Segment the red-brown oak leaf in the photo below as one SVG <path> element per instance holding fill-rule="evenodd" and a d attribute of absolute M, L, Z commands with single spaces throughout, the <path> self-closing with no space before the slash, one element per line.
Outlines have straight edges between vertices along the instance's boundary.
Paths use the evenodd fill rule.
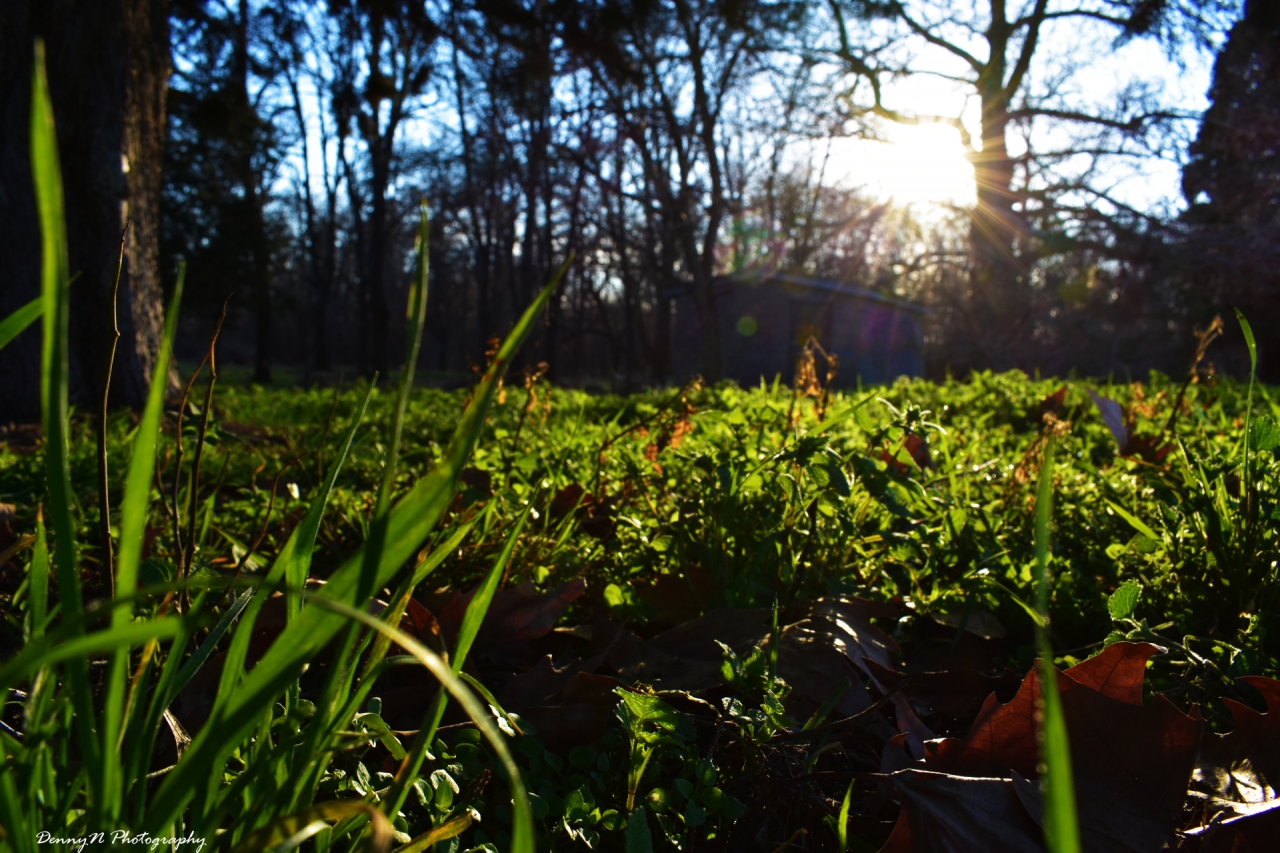
<path fill-rule="evenodd" d="M 1203 720 L 1182 713 L 1161 695 L 1146 706 L 1113 697 L 1085 685 L 1064 673 L 1058 673 L 1059 689 L 1068 731 L 1078 801 L 1099 804 L 1095 814 L 1081 810 L 1082 831 L 1114 840 L 1117 815 L 1125 815 L 1122 822 L 1141 827 L 1140 839 L 1158 849 L 1172 832 L 1180 814 L 1204 725 Z M 1039 758 L 1037 744 L 1039 684 L 1035 671 L 1029 673 L 1013 700 L 1003 706 L 990 696 L 966 737 L 945 739 L 926 744 L 925 767 L 958 776 L 1036 778 Z M 1119 678 L 1113 692 L 1131 697 L 1136 686 Z M 1136 645 L 1113 653 L 1113 657 L 1150 655 Z M 1104 849 L 1127 850 L 1144 849 L 1127 841 Z M 1084 672 L 1095 676 L 1106 669 L 1107 660 Z M 1113 670 L 1125 671 L 1133 662 L 1114 661 Z"/>
<path fill-rule="evenodd" d="M 1152 657 L 1165 651 L 1158 646 L 1146 643 L 1117 642 L 1109 646 L 1100 653 L 1068 669 L 1065 674 L 1080 683 L 1114 699 L 1134 705 L 1141 705 L 1146 663 Z"/>
<path fill-rule="evenodd" d="M 1210 811 L 1241 810 L 1239 806 L 1254 806 L 1277 799 L 1280 794 L 1280 681 L 1262 676 L 1247 676 L 1240 679 L 1257 689 L 1265 701 L 1268 713 L 1260 713 L 1246 705 L 1229 698 L 1222 699 L 1232 713 L 1235 728 L 1225 736 L 1210 735 L 1205 738 L 1197 765 L 1193 787 L 1211 798 Z"/>
<path fill-rule="evenodd" d="M 1043 851 L 1042 831 L 1028 815 L 1008 778 L 982 778 L 960 777 L 917 769 L 905 769 L 889 775 L 902 805 L 899 821 L 880 853 L 972 853 L 976 851 L 1006 851 L 1014 853 Z"/>

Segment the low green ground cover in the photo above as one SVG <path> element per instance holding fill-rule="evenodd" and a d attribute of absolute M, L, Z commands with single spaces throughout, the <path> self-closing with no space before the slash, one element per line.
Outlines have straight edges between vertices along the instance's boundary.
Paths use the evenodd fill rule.
<path fill-rule="evenodd" d="M 1155 642 L 1172 650 L 1151 662 L 1146 683 L 1186 707 L 1198 701 L 1213 724 L 1231 728 L 1219 696 L 1252 699 L 1236 675 L 1275 673 L 1277 465 L 1270 397 L 1257 387 L 1248 501 L 1241 478 L 1247 387 L 1221 378 L 1191 384 L 1166 432 L 1181 383 L 1157 375 L 1140 384 L 1037 381 L 1012 373 L 937 384 L 919 381 L 810 399 L 784 388 L 690 387 L 626 396 L 595 396 L 531 381 L 498 393 L 451 507 L 422 554 L 468 528 L 416 595 L 444 622 L 449 590 L 471 590 L 501 561 L 504 592 L 528 582 L 541 594 L 582 578 L 586 591 L 551 614 L 562 635 L 602 614 L 646 638 L 718 608 L 795 612 L 809 602 L 850 595 L 893 605 L 901 617 L 871 620 L 900 644 L 908 669 L 1028 670 L 1034 656 L 1034 496 L 1047 440 L 1054 439 L 1050 633 L 1060 666 L 1070 666 L 1120 637 Z M 201 494 L 190 500 L 190 460 L 203 412 L 190 402 L 182 420 L 186 462 L 177 469 L 177 411 L 168 412 L 159 436 L 157 482 L 179 507 L 198 506 L 193 572 L 204 577 L 262 577 L 298 524 L 353 427 L 354 439 L 319 528 L 311 575 L 323 579 L 368 539 L 397 395 L 358 384 L 342 388 L 267 390 L 246 385 L 218 387 L 206 440 Z M 767 774 L 766 737 L 736 733 L 755 758 L 721 747 L 719 762 L 699 757 L 696 732 L 681 730 L 670 700 L 559 751 L 549 751 L 534 723 L 513 741 L 530 790 L 542 848 L 625 845 L 629 788 L 648 804 L 653 833 L 707 850 L 739 820 L 752 796 L 723 775 Z M 459 835 L 462 845 L 509 844 L 510 801 L 481 784 L 496 767 L 475 731 L 450 716 L 396 824 L 415 838 L 467 815 L 482 818 Z M 403 494 L 438 463 L 470 393 L 418 389 L 409 397 L 393 494 Z M 346 742 L 316 783 L 314 799 L 379 799 L 379 772 L 394 773 L 392 734 Z M 96 463 L 91 419 L 75 419 L 70 462 L 85 588 L 103 593 L 95 544 Z M 35 507 L 45 500 L 43 454 L 13 441 L 0 450 L 0 499 L 15 505 L 14 533 L 34 531 Z M 161 584 L 175 575 L 173 523 L 158 488 L 152 492 L 143 578 Z M 738 691 L 772 732 L 790 725 L 769 678 L 757 671 L 755 685 Z M 1124 407 L 1130 434 L 1146 439 L 1126 458 L 1089 394 L 1090 389 Z M 494 695 L 531 666 L 482 654 L 476 675 Z M 10 639 L 23 634 L 22 558 L 14 558 L 4 618 Z M 138 418 L 121 412 L 108 423 L 113 457 L 127 459 Z M 662 752 L 634 785 L 627 781 L 648 736 Z M 368 686 L 374 710 L 401 677 L 394 670 Z M 302 678 L 301 699 L 322 697 L 322 680 Z M 252 765 L 232 763 L 226 770 L 229 786 Z M 228 589 L 210 613 L 230 607 L 237 593 Z M 568 642 L 555 664 L 578 659 Z M 363 428 L 354 422 L 369 394 Z M 426 703 L 399 716 L 425 715 Z"/>

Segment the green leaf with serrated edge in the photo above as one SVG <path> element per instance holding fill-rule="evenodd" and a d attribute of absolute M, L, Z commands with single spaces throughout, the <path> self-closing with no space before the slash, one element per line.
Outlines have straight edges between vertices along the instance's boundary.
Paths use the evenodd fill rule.
<path fill-rule="evenodd" d="M 192 741 L 179 764 L 167 775 L 155 794 L 148 815 L 148 829 L 155 830 L 172 823 L 203 781 L 221 764 L 306 663 L 347 623 L 342 617 L 321 607 L 308 607 L 288 626 Z M 374 582 L 383 587 L 421 545 L 451 502 L 460 473 L 480 432 L 499 380 L 556 288 L 564 272 L 564 266 L 520 319 L 482 378 L 439 464 L 396 503 L 389 513 L 387 542 Z M 364 553 L 358 551 L 333 573 L 320 596 L 339 603 L 354 599 Z"/>
<path fill-rule="evenodd" d="M 1280 447 L 1280 428 L 1272 417 L 1260 416 L 1252 421 L 1250 431 L 1250 443 L 1255 451 L 1264 452 L 1273 451 Z"/>
<path fill-rule="evenodd" d="M 1120 620 L 1130 617 L 1135 610 L 1143 588 L 1137 581 L 1129 580 L 1120 585 L 1108 600 L 1108 610 L 1113 620 Z"/>
<path fill-rule="evenodd" d="M 628 816 L 624 834 L 625 844 L 625 853 L 653 853 L 653 844 L 652 835 L 647 820 L 646 811 L 643 805 L 639 805 Z"/>

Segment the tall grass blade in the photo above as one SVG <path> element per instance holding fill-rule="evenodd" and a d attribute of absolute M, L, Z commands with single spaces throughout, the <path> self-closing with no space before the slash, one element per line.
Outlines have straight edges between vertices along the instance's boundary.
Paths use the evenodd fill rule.
<path fill-rule="evenodd" d="M 263 580 L 263 585 L 270 588 L 276 585 L 283 577 L 292 589 L 286 588 L 286 618 L 292 621 L 300 611 L 299 592 L 304 588 L 323 511 L 342 468 L 364 416 L 375 387 L 372 382 L 347 435 L 343 448 L 333 465 L 319 495 L 315 496 L 304 520 L 292 533 Z M 243 667 L 257 616 L 266 599 L 264 595 L 251 598 L 242 618 L 245 629 L 235 632 L 227 653 L 211 718 L 219 713 L 223 705 L 230 699 L 243 672 Z M 293 601 L 293 616 L 289 617 L 290 601 Z"/>
<path fill-rule="evenodd" d="M 166 617 L 147 621 L 132 622 L 122 626 L 84 634 L 79 626 L 62 628 L 34 640 L 24 646 L 22 651 L 0 667 L 0 689 L 6 689 L 41 668 L 65 661 L 86 660 L 88 656 L 130 647 L 150 640 L 172 638 L 181 630 L 183 620 L 177 617 Z"/>
<path fill-rule="evenodd" d="M 208 779 L 302 669 L 347 623 L 347 619 L 331 610 L 309 605 L 284 630 L 272 646 L 194 738 L 181 762 L 169 773 L 156 793 L 148 817 L 148 827 L 155 831 L 173 822 L 193 795 L 194 788 Z M 558 285 L 566 264 L 522 316 L 484 375 L 439 464 L 398 501 L 388 514 L 386 547 L 377 566 L 374 589 L 386 584 L 421 546 L 449 505 L 457 486 L 458 479 L 476 441 L 500 379 Z M 364 558 L 363 550 L 355 554 L 332 574 L 321 596 L 345 605 L 355 602 Z"/>
<path fill-rule="evenodd" d="M 1244 461 L 1242 481 L 1242 492 L 1245 509 L 1241 525 L 1242 529 L 1248 526 L 1251 515 L 1250 509 L 1252 504 L 1251 496 L 1252 476 L 1251 453 L 1252 401 L 1256 381 L 1257 353 L 1256 341 L 1249 323 L 1242 313 L 1236 308 L 1236 315 L 1246 342 L 1250 357 L 1251 368 L 1244 428 Z"/>
<path fill-rule="evenodd" d="M 27 817 L 21 804 L 15 782 L 16 773 L 7 772 L 0 774 L 0 845 L 10 845 L 14 853 L 27 853 L 35 849 L 35 834 L 27 827 Z M 9 750 L 0 750 L 0 756 Z"/>
<path fill-rule="evenodd" d="M 393 598 L 391 608 L 383 616 L 384 620 L 395 628 L 399 626 L 414 591 L 421 582 L 442 563 L 447 556 L 457 550 L 479 519 L 474 518 L 456 530 L 443 544 L 436 547 L 420 565 L 416 567 L 413 574 L 405 579 Z M 368 657 L 361 678 L 367 678 L 372 671 L 383 659 L 390 647 L 390 642 L 385 635 L 379 635 Z"/>
<path fill-rule="evenodd" d="M 175 288 L 166 314 L 162 341 L 155 361 L 147 400 L 133 446 L 122 504 L 112 626 L 118 628 L 128 625 L 133 619 L 132 597 L 137 589 L 138 570 L 144 541 L 156 455 L 156 449 L 165 395 L 168 387 L 169 367 L 185 276 L 185 263 L 179 269 Z M 116 747 L 123 722 L 125 682 L 130 656 L 128 648 L 120 648 L 114 654 L 108 673 L 101 728 L 104 768 L 102 795 L 106 812 L 102 817 L 111 825 L 118 814 L 122 798 L 121 757 Z"/>
<path fill-rule="evenodd" d="M 68 405 L 68 347 L 70 283 L 62 184 L 54 119 L 45 70 L 45 49 L 43 41 L 37 39 L 33 74 L 30 152 L 42 238 L 41 290 L 43 329 L 41 372 L 41 396 L 45 442 L 45 461 L 50 517 L 53 530 L 55 564 L 62 612 L 76 631 L 82 630 L 80 620 L 83 609 L 78 571 L 69 466 Z M 67 659 L 67 676 L 75 712 L 75 723 L 82 753 L 94 793 L 101 793 L 101 757 L 93 729 L 93 715 L 87 659 Z"/>
<path fill-rule="evenodd" d="M 387 850 L 393 837 L 393 826 L 377 809 L 363 801 L 343 801 L 339 800 L 316 805 L 276 819 L 261 829 L 252 833 L 233 849 L 233 853 L 256 853 L 263 850 L 282 851 L 296 849 L 302 841 L 318 833 L 316 823 L 327 828 L 327 822 L 341 821 L 350 817 L 362 815 L 369 817 L 374 826 L 373 849 L 378 852 Z"/>
<path fill-rule="evenodd" d="M 848 846 L 848 822 L 853 786 L 853 782 L 851 782 L 846 791 L 837 819 L 837 838 L 839 853 L 846 853 Z"/>
<path fill-rule="evenodd" d="M 19 308 L 7 317 L 0 321 L 0 348 L 4 347 L 42 315 L 44 307 L 44 300 L 42 295 Z"/>
<path fill-rule="evenodd" d="M 391 434 L 378 499 L 379 514 L 384 512 L 390 500 L 408 400 L 412 388 L 425 320 L 428 291 L 429 253 L 429 223 L 427 206 L 424 201 L 420 208 L 420 218 L 417 242 L 416 274 L 414 285 L 410 290 L 407 309 L 406 348 L 405 360 L 401 374 Z"/>
<path fill-rule="evenodd" d="M 43 508 L 38 506 L 36 521 L 37 530 L 30 569 L 30 581 L 27 640 L 41 636 L 44 632 L 47 613 L 49 574 L 49 558 L 46 529 L 43 520 Z"/>
<path fill-rule="evenodd" d="M 386 516 L 393 492 L 403 425 L 421 343 L 426 310 L 429 254 L 427 209 L 425 203 L 420 207 L 420 221 L 416 250 L 416 278 L 408 296 L 405 361 L 401 373 L 396 403 L 391 425 L 391 434 L 387 445 L 382 476 L 368 542 L 365 548 L 365 555 L 358 598 L 362 599 L 370 596 L 387 533 Z M 350 633 L 343 647 L 343 658 L 348 653 L 355 637 L 354 633 Z"/>
<path fill-rule="evenodd" d="M 449 666 L 454 674 L 461 673 L 467 655 L 482 625 L 524 526 L 532 510 L 531 504 L 521 516 L 504 544 L 503 549 L 488 573 L 476 590 L 464 613 Z M 446 696 L 441 692 L 436 695 L 424 716 L 424 722 L 414 740 L 408 762 L 402 766 L 384 803 L 388 814 L 396 812 L 402 807 L 410 786 L 416 777 L 443 718 L 446 706 Z"/>
<path fill-rule="evenodd" d="M 493 716 L 480 703 L 454 672 L 452 666 L 412 637 L 366 613 L 320 596 L 313 596 L 312 601 L 383 634 L 406 650 L 426 668 L 461 706 L 489 743 L 506 773 L 512 800 L 512 816 L 511 853 L 534 853 L 534 836 L 532 814 L 520 771 L 513 758 L 501 733 L 493 721 Z"/>
<path fill-rule="evenodd" d="M 185 661 L 175 676 L 175 682 L 171 689 L 174 695 L 180 692 L 198 672 L 212 654 L 217 644 L 225 634 L 234 620 L 239 616 L 253 597 L 256 590 L 250 588 L 236 598 L 235 602 L 223 614 L 219 621 L 193 655 Z"/>
<path fill-rule="evenodd" d="M 332 494 L 335 484 L 348 456 L 358 429 L 366 414 L 375 387 L 371 382 L 337 458 L 333 462 L 319 493 L 313 497 L 308 513 L 291 535 L 278 556 L 268 577 L 272 578 L 277 572 L 276 566 L 280 567 L 286 582 L 286 619 L 290 621 L 296 617 L 301 607 L 301 602 L 295 591 L 303 589 L 308 575 L 317 535 L 326 505 Z"/>
<path fill-rule="evenodd" d="M 1045 768 L 1045 795 L 1044 830 L 1049 853 L 1080 853 L 1080 843 L 1069 742 L 1048 635 L 1050 578 L 1049 561 L 1049 524 L 1052 512 L 1053 440 L 1045 448 L 1036 503 L 1035 520 L 1035 547 L 1037 571 L 1037 607 L 1042 619 L 1036 627 L 1039 661 L 1039 673 L 1043 734 L 1041 758 Z"/>
<path fill-rule="evenodd" d="M 465 610 L 459 629 L 453 656 L 450 665 L 454 673 L 460 672 L 471 647 L 482 625 L 524 526 L 532 510 L 532 503 L 521 515 L 509 535 L 502 551 Z"/>

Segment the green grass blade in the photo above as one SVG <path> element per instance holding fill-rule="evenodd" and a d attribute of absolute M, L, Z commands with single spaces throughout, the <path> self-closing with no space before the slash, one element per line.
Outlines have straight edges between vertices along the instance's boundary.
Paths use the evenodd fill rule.
<path fill-rule="evenodd" d="M 37 530 L 30 569 L 30 584 L 28 614 L 29 625 L 27 639 L 38 637 L 44 633 L 47 610 L 49 574 L 49 558 L 46 529 L 43 520 L 42 508 L 37 508 Z"/>
<path fill-rule="evenodd" d="M 436 547 L 430 554 L 401 585 L 392 598 L 392 605 L 383 616 L 383 620 L 394 627 L 398 627 L 407 608 L 408 603 L 418 585 L 443 562 L 445 558 L 456 550 L 470 533 L 479 519 L 474 518 L 456 530 L 443 544 Z M 379 635 L 367 659 L 361 676 L 362 680 L 369 677 L 374 668 L 378 666 L 389 649 L 391 641 L 384 635 Z"/>
<path fill-rule="evenodd" d="M 4 347 L 42 315 L 44 308 L 44 298 L 40 296 L 15 311 L 0 322 L 0 348 Z"/>
<path fill-rule="evenodd" d="M 197 785 L 202 785 L 255 724 L 261 714 L 300 672 L 303 664 L 313 658 L 348 621 L 332 611 L 310 605 L 287 628 L 192 741 L 182 761 L 167 776 L 156 793 L 148 818 L 148 827 L 157 830 L 175 821 Z M 375 588 L 387 584 L 424 541 L 451 502 L 460 475 L 483 426 L 487 411 L 500 379 L 558 285 L 567 263 L 522 316 L 482 378 L 439 464 L 398 502 L 388 514 L 387 546 L 376 570 Z M 364 556 L 360 550 L 332 574 L 322 595 L 336 602 L 354 603 Z"/>
<path fill-rule="evenodd" d="M 176 673 L 171 691 L 174 696 L 180 692 L 196 674 L 212 654 L 217 644 L 233 622 L 245 608 L 253 597 L 255 590 L 251 589 L 241 594 L 222 616 L 208 636 L 191 657 L 186 661 Z"/>
<path fill-rule="evenodd" d="M 427 210 L 424 203 L 420 211 L 420 220 L 416 251 L 417 276 L 408 296 L 405 361 L 401 373 L 396 403 L 391 425 L 391 433 L 387 446 L 382 476 L 368 542 L 365 547 L 365 556 L 358 595 L 358 600 L 372 595 L 374 588 L 373 582 L 385 543 L 387 533 L 386 516 L 393 492 L 403 425 L 421 343 L 426 310 L 429 250 Z M 354 644 L 355 634 L 350 632 L 343 648 L 348 649 Z"/>
<path fill-rule="evenodd" d="M 1161 537 L 1157 534 L 1147 525 L 1138 518 L 1110 499 L 1105 499 L 1111 508 L 1118 514 L 1136 530 L 1144 536 L 1156 542 L 1161 542 Z"/>
<path fill-rule="evenodd" d="M 182 657 L 191 638 L 195 616 L 203 612 L 204 603 L 209 593 L 207 589 L 200 593 L 192 603 L 187 619 L 182 629 L 170 644 L 160 676 L 152 692 L 151 701 L 141 725 L 130 731 L 129 736 L 132 740 L 125 751 L 124 791 L 127 799 L 137 785 L 144 784 L 152 753 L 165 711 L 182 687 L 174 684 L 183 671 L 199 669 L 182 663 Z M 144 797 L 134 797 L 133 825 L 140 825 L 146 802 Z M 199 657 L 202 651 L 206 659 L 214 644 L 210 641 L 222 636 L 216 626 L 194 657 Z M 235 604 L 228 610 L 235 611 Z"/>
<path fill-rule="evenodd" d="M 48 634 L 27 644 L 20 653 L 12 658 L 0 668 L 0 689 L 4 689 L 27 677 L 40 668 L 64 661 L 87 660 L 88 656 L 134 646 L 152 639 L 166 639 L 177 635 L 184 621 L 177 617 L 165 617 L 160 619 L 140 621 L 87 634 L 77 633 L 68 638 L 61 632 Z"/>
<path fill-rule="evenodd" d="M 313 499 L 306 516 L 290 536 L 268 575 L 270 581 L 282 571 L 287 586 L 286 617 L 289 621 L 296 617 L 300 609 L 300 600 L 294 591 L 303 589 L 308 575 L 316 539 L 327 503 L 331 496 L 337 479 L 346 461 L 358 430 L 365 417 L 375 386 L 370 384 L 340 452 L 332 464 L 320 491 Z"/>
<path fill-rule="evenodd" d="M 45 465 L 59 595 L 63 616 L 78 626 L 83 607 L 77 565 L 73 503 L 69 471 L 68 400 L 68 350 L 70 283 L 62 184 L 53 111 L 45 71 L 45 50 L 43 41 L 37 39 L 32 84 L 32 108 L 30 132 L 30 152 L 42 239 L 41 293 L 43 324 L 41 396 L 45 442 Z M 67 678 L 71 690 L 83 761 L 88 768 L 91 787 L 98 793 L 101 789 L 101 758 L 93 729 L 94 719 L 87 664 L 85 659 L 67 658 Z"/>
<path fill-rule="evenodd" d="M 505 771 L 512 798 L 512 829 L 510 850 L 514 853 L 534 853 L 534 836 L 532 814 L 519 769 L 515 763 L 503 736 L 494 723 L 492 714 L 485 709 L 454 672 L 451 665 L 407 634 L 366 613 L 320 596 L 313 596 L 311 600 L 316 604 L 332 610 L 344 617 L 355 620 L 385 635 L 412 655 L 437 678 L 451 696 L 457 701 L 489 742 Z"/>
<path fill-rule="evenodd" d="M 1057 683 L 1057 673 L 1053 665 L 1053 654 L 1048 637 L 1050 577 L 1049 562 L 1049 524 L 1052 512 L 1053 440 L 1046 445 L 1040 477 L 1035 514 L 1035 547 L 1037 571 L 1037 607 L 1044 622 L 1036 625 L 1039 658 L 1039 679 L 1043 709 L 1043 737 L 1041 757 L 1046 769 L 1044 827 L 1046 841 L 1049 853 L 1080 853 L 1080 843 L 1069 741 Z"/>
<path fill-rule="evenodd" d="M 113 608 L 112 626 L 119 629 L 133 620 L 132 598 L 137 588 L 138 569 L 144 542 L 156 456 L 156 448 L 169 376 L 169 364 L 178 321 L 178 310 L 183 290 L 186 267 L 183 263 L 179 268 L 176 284 L 166 315 L 162 340 L 154 365 L 147 400 L 134 442 L 127 476 L 121 515 L 115 586 L 116 603 Z M 101 722 L 101 732 L 104 767 L 102 797 L 106 825 L 113 825 L 121 804 L 123 783 L 121 757 L 116 745 L 120 737 L 125 699 L 125 684 L 130 663 L 128 647 L 116 650 L 109 669 Z"/>
<path fill-rule="evenodd" d="M 375 386 L 371 384 L 349 431 L 342 450 L 332 466 L 321 493 L 314 498 L 304 521 L 293 532 L 265 577 L 263 585 L 271 589 L 282 577 L 293 581 L 286 590 L 286 616 L 292 622 L 300 611 L 300 602 L 297 591 L 304 588 L 323 511 L 335 483 L 347 458 L 355 436 L 364 417 Z M 234 634 L 224 664 L 211 718 L 216 716 L 234 693 L 235 687 L 243 672 L 243 666 L 258 613 L 266 600 L 266 596 L 255 596 L 250 600 L 242 618 L 243 628 Z M 294 602 L 295 612 L 291 619 L 288 615 L 290 599 Z"/>
<path fill-rule="evenodd" d="M 390 439 L 378 499 L 379 514 L 383 513 L 389 504 L 393 487 L 408 400 L 412 388 L 425 320 L 428 291 L 429 251 L 429 225 L 427 208 L 425 202 L 420 207 L 420 220 L 417 240 L 415 284 L 410 291 L 407 309 L 406 348 L 405 361 L 401 374 Z"/>
<path fill-rule="evenodd" d="M 1251 368 L 1243 435 L 1244 435 L 1244 461 L 1242 481 L 1242 492 L 1245 511 L 1242 515 L 1240 526 L 1242 530 L 1248 526 L 1250 517 L 1252 477 L 1251 452 L 1252 400 L 1256 380 L 1257 354 L 1256 342 L 1250 325 L 1242 313 L 1236 308 L 1236 315 L 1248 348 L 1251 364 Z"/>
<path fill-rule="evenodd" d="M 0 773 L 0 845 L 9 844 L 14 853 L 27 853 L 34 850 L 36 833 L 27 826 L 26 811 L 22 806 L 15 783 L 15 774 L 11 772 Z M 0 748 L 0 759 L 4 754 L 4 750 Z"/>
<path fill-rule="evenodd" d="M 450 665 L 454 673 L 460 672 L 470 649 L 478 633 L 492 602 L 519 537 L 532 509 L 531 503 L 521 515 L 504 545 L 503 549 L 491 568 L 489 573 L 476 591 L 464 612 Z"/>
<path fill-rule="evenodd" d="M 1250 325 L 1241 311 L 1237 308 L 1235 312 L 1248 348 L 1251 361 L 1251 373 L 1256 373 L 1257 361 L 1257 352 L 1256 341 Z"/>
<path fill-rule="evenodd" d="M 848 822 L 853 786 L 853 782 L 851 782 L 846 791 L 837 819 L 837 832 L 838 848 L 841 853 L 846 853 L 848 846 Z"/>

